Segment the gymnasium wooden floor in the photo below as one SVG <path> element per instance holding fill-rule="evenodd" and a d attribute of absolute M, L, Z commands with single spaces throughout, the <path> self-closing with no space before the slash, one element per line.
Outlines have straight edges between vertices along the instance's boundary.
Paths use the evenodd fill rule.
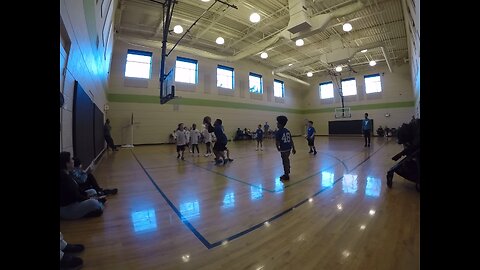
<path fill-rule="evenodd" d="M 119 194 L 110 197 L 102 217 L 60 222 L 60 228 L 67 242 L 84 244 L 87 249 L 79 255 L 84 261 L 84 269 L 335 269 L 419 269 L 420 213 L 420 196 L 413 183 L 395 174 L 392 189 L 386 187 L 385 172 L 396 163 L 390 158 L 403 149 L 393 138 L 372 138 L 372 146 L 364 149 L 362 137 L 316 137 L 317 156 L 308 154 L 308 146 L 304 137 L 294 137 L 297 155 L 291 155 L 291 181 L 284 183 L 278 181 L 283 172 L 280 155 L 271 139 L 264 140 L 264 151 L 255 151 L 255 141 L 228 142 L 234 161 L 223 166 L 214 166 L 212 157 L 204 158 L 205 144 L 199 145 L 202 155 L 198 157 L 186 152 L 184 161 L 176 160 L 176 145 L 141 146 L 105 153 L 94 173 L 101 187 L 119 187 Z"/>

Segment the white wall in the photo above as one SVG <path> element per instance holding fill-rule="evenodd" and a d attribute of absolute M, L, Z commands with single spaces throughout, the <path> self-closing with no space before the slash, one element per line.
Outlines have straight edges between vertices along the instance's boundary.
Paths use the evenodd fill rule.
<path fill-rule="evenodd" d="M 114 49 L 108 93 L 109 97 L 109 106 L 108 117 L 111 121 L 112 127 L 112 135 L 116 144 L 130 144 L 131 140 L 129 123 L 132 112 L 135 118 L 134 137 L 134 144 L 163 143 L 168 141 L 168 135 L 176 128 L 178 123 L 182 122 L 189 126 L 194 122 L 198 126 L 202 124 L 202 120 L 205 115 L 211 116 L 213 120 L 220 117 L 223 121 L 226 134 L 230 139 L 238 127 L 255 129 L 259 123 L 263 125 L 266 120 L 274 130 L 276 123 L 276 115 L 286 115 L 289 119 L 287 126 L 294 134 L 301 134 L 303 129 L 302 100 L 304 89 L 298 83 L 279 77 L 274 77 L 271 73 L 271 69 L 260 64 L 245 60 L 234 63 L 220 62 L 174 51 L 166 60 L 166 72 L 174 65 L 177 56 L 185 57 L 198 60 L 198 84 L 175 83 L 177 100 L 173 100 L 163 105 L 159 105 L 159 79 L 161 50 L 157 48 L 136 47 L 117 39 Z M 127 49 L 132 49 L 152 52 L 152 74 L 151 79 L 133 79 L 124 77 Z M 216 88 L 216 69 L 218 64 L 234 67 L 235 86 L 233 91 Z M 248 90 L 248 77 L 250 71 L 263 76 L 264 93 L 260 95 L 250 94 Z M 273 95 L 273 79 L 283 80 L 285 84 L 285 99 L 276 99 Z"/>
<path fill-rule="evenodd" d="M 89 0 L 80 1 L 76 0 L 60 0 L 60 15 L 67 33 L 61 33 L 60 42 L 60 91 L 64 93 L 65 101 L 64 107 L 60 109 L 61 129 L 60 151 L 70 151 L 73 155 L 72 119 L 74 88 L 75 80 L 77 80 L 93 101 L 102 111 L 107 100 L 105 89 L 107 84 L 113 43 L 113 32 L 110 27 L 111 26 L 117 0 L 107 0 L 103 1 Z M 69 39 L 71 43 L 70 49 L 65 50 L 62 44 L 64 39 Z M 102 1 L 104 5 L 102 8 Z"/>
<path fill-rule="evenodd" d="M 415 99 L 415 114 L 416 118 L 420 118 L 420 0 L 403 0 L 402 3 L 403 8 L 406 27 L 409 56 L 409 61 L 411 68 L 412 85 L 414 93 Z"/>
<path fill-rule="evenodd" d="M 401 126 L 402 123 L 409 122 L 414 112 L 414 98 L 412 89 L 410 67 L 406 64 L 391 67 L 393 72 L 390 73 L 385 63 L 372 67 L 367 67 L 355 69 L 358 73 L 343 72 L 341 78 L 348 78 L 355 77 L 357 88 L 357 95 L 353 96 L 348 96 L 344 98 L 345 107 L 351 107 L 352 117 L 344 120 L 364 119 L 364 112 L 369 112 L 369 118 L 374 120 L 374 130 L 380 125 L 383 127 L 387 126 L 391 128 Z M 323 100 L 320 99 L 319 88 L 319 83 L 333 81 L 328 75 L 320 77 L 312 77 L 309 82 L 313 83 L 304 98 L 306 111 L 305 118 L 313 121 L 318 135 L 328 135 L 328 121 L 341 120 L 335 118 L 334 108 L 341 107 L 341 100 L 336 88 L 334 90 L 334 98 Z M 365 94 L 365 90 L 364 75 L 374 74 L 378 72 L 381 76 L 382 88 L 382 93 Z M 391 117 L 384 117 L 388 112 Z"/>

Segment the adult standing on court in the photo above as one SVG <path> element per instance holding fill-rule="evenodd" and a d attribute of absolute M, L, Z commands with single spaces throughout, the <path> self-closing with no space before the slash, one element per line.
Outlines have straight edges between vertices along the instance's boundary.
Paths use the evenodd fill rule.
<path fill-rule="evenodd" d="M 106 121 L 104 125 L 104 136 L 105 140 L 107 143 L 107 149 L 109 146 L 112 150 L 113 151 L 118 151 L 118 150 L 115 145 L 112 137 L 111 136 L 111 131 L 110 120 L 108 119 L 106 119 Z"/>
<path fill-rule="evenodd" d="M 368 117 L 368 113 L 365 113 L 365 117 L 362 121 L 362 132 L 364 136 L 365 142 L 364 147 L 370 147 L 371 131 L 372 127 L 370 119 Z"/>

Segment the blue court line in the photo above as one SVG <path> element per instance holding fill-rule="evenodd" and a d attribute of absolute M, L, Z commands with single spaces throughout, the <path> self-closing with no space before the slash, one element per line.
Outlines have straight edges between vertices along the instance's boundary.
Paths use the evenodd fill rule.
<path fill-rule="evenodd" d="M 284 186 L 283 190 L 287 188 L 295 185 L 308 180 L 308 179 L 321 173 L 335 167 L 339 163 L 336 163 L 331 166 L 317 172 L 312 175 L 306 177 L 300 180 L 288 185 L 284 185 Z M 276 192 L 279 192 L 281 190 L 276 190 Z"/>
<path fill-rule="evenodd" d="M 342 174 L 342 176 L 335 180 L 331 186 L 320 189 L 319 191 L 310 196 L 291 207 L 283 211 L 267 220 L 261 222 L 247 229 L 229 237 L 211 244 L 212 248 L 220 245 L 225 241 L 230 241 L 240 237 L 261 227 L 268 221 L 269 222 L 273 221 L 277 219 L 291 211 L 307 202 L 309 199 L 317 196 L 321 193 L 328 189 L 330 189 L 341 180 L 344 176 Z M 376 151 L 370 156 L 370 155 L 363 161 L 357 165 L 354 169 L 358 167 L 362 164 L 372 156 L 378 152 L 385 144 Z"/>
<path fill-rule="evenodd" d="M 275 220 L 281 217 L 291 211 L 300 206 L 309 200 L 309 199 L 317 196 L 324 191 L 331 188 L 343 178 L 343 175 L 336 180 L 334 182 L 331 187 L 326 187 L 315 193 L 310 197 L 307 198 L 303 200 L 291 207 L 283 211 L 267 220 L 261 222 L 247 229 L 229 237 L 211 244 L 212 248 L 220 245 L 225 241 L 230 241 L 240 237 L 257 229 L 263 226 L 266 222 L 270 222 Z"/>
<path fill-rule="evenodd" d="M 337 160 L 341 163 L 342 163 L 346 170 L 348 171 L 348 167 L 347 166 L 344 162 L 344 161 L 335 156 L 328 153 L 318 151 L 320 152 L 317 153 L 321 153 L 333 158 Z"/>
<path fill-rule="evenodd" d="M 318 191 L 311 196 L 299 202 L 293 206 L 268 219 L 257 224 L 249 228 L 231 236 L 217 242 L 211 243 L 199 233 L 187 219 L 183 217 L 183 216 L 158 186 L 142 165 L 132 150 L 130 150 L 132 154 L 156 188 L 167 202 L 180 219 L 209 250 L 220 245 L 225 241 L 230 241 L 236 239 L 261 227 L 268 221 L 269 222 L 273 221 L 277 219 L 291 211 L 307 202 L 309 199 L 317 196 L 325 190 L 330 189 L 340 181 L 344 177 L 343 175 L 334 181 L 332 185 L 328 187 L 323 188 Z M 371 155 L 370 155 L 351 170 L 351 171 L 357 168 L 380 150 L 388 142 L 383 144 L 380 148 Z"/>
<path fill-rule="evenodd" d="M 147 171 L 146 170 L 138 159 L 134 152 L 131 150 L 132 154 L 146 174 L 152 183 L 160 193 L 162 196 L 177 215 L 180 219 L 194 234 L 209 250 L 211 247 L 211 245 L 193 226 L 180 212 L 175 206 L 168 198 L 165 194 L 158 186 Z"/>
<path fill-rule="evenodd" d="M 272 193 L 277 193 L 284 190 L 285 189 L 277 190 L 272 190 L 268 189 L 258 186 L 252 184 L 229 176 L 213 170 L 199 166 L 198 163 L 194 163 L 186 160 L 184 161 L 187 162 L 197 167 L 208 171 L 224 177 L 253 187 Z M 312 175 L 308 176 L 305 178 L 290 185 L 284 186 L 284 188 L 294 185 L 300 182 L 302 182 L 322 172 L 323 171 L 321 169 L 320 171 Z M 324 153 L 325 154 L 335 159 L 340 161 L 348 171 L 346 164 L 336 157 L 335 156 Z M 331 168 L 336 166 L 336 164 L 333 165 L 324 169 L 323 170 L 327 170 Z M 305 160 L 310 158 L 310 157 L 304 158 L 301 160 L 305 159 Z M 354 156 L 358 154 L 357 152 Z M 277 166 L 281 166 L 283 165 L 279 165 Z"/>
<path fill-rule="evenodd" d="M 242 180 L 237 179 L 226 175 L 216 171 L 206 168 L 200 166 L 192 162 L 186 161 L 184 161 L 191 164 L 197 167 L 208 171 L 224 177 L 228 179 L 236 181 L 253 187 L 266 191 L 271 193 L 275 193 L 276 191 L 269 190 L 262 187 L 251 184 Z"/>
<path fill-rule="evenodd" d="M 357 168 L 372 157 L 374 155 L 387 144 L 390 142 L 388 141 L 383 144 L 375 151 L 364 160 L 349 171 L 346 172 L 349 173 Z"/>
<path fill-rule="evenodd" d="M 336 166 L 336 164 L 333 165 L 322 170 L 312 175 L 306 177 L 302 179 L 291 184 L 287 185 L 284 186 L 284 189 L 295 185 L 305 181 L 312 177 L 317 175 Z M 348 173 L 352 170 L 349 171 L 347 166 L 341 160 L 336 157 L 332 155 L 329 155 L 332 157 L 336 159 L 341 161 L 345 168 L 347 173 Z M 344 160 L 349 160 L 361 153 L 363 152 L 359 152 L 354 154 L 353 155 L 346 159 Z M 358 167 L 358 165 L 354 168 L 354 169 Z M 367 160 L 369 158 L 368 156 Z M 364 162 L 363 160 L 362 164 Z"/>
<path fill-rule="evenodd" d="M 305 177 L 305 178 L 290 185 L 284 186 L 284 188 L 280 190 L 272 190 L 260 187 L 249 183 L 226 175 L 216 171 L 206 168 L 199 166 L 195 163 L 191 162 L 188 162 L 199 168 L 204 169 L 208 171 L 225 177 L 225 178 L 233 180 L 251 186 L 267 191 L 271 193 L 277 193 L 284 190 L 284 189 L 288 187 L 304 181 L 320 173 L 325 170 L 327 170 L 331 168 L 336 166 L 336 164 L 335 164 L 320 171 L 312 175 Z M 339 160 L 339 159 L 331 155 L 327 155 L 332 157 L 335 159 Z M 340 160 L 341 164 L 342 162 L 344 166 L 346 168 L 348 167 Z M 302 158 L 304 159 L 308 159 L 308 157 L 306 158 Z M 354 156 L 358 154 L 357 152 Z M 281 166 L 283 165 L 279 165 L 277 166 Z"/>

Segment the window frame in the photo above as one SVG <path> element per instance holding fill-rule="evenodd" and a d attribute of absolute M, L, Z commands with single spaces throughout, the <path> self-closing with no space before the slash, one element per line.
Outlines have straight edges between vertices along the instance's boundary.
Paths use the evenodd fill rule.
<path fill-rule="evenodd" d="M 232 90 L 234 90 L 235 86 L 234 69 L 234 68 L 222 65 L 217 65 L 217 86 L 218 88 L 222 88 Z M 230 71 L 232 76 L 231 77 L 231 88 L 220 86 L 218 84 L 219 80 L 218 79 L 218 71 L 219 69 L 223 70 Z"/>
<path fill-rule="evenodd" d="M 358 91 L 356 82 L 356 78 L 355 77 L 351 77 L 353 78 L 342 79 L 340 85 L 341 83 L 342 89 L 342 96 L 346 97 L 347 96 L 353 96 L 358 95 Z M 347 95 L 345 95 L 344 91 L 343 82 L 352 81 L 352 79 L 355 83 L 355 94 Z"/>
<path fill-rule="evenodd" d="M 152 62 L 153 54 L 152 52 L 136 50 L 134 49 L 128 49 L 127 52 L 125 67 L 124 77 L 126 78 L 145 79 L 151 79 L 152 75 Z M 128 60 L 128 55 L 137 55 L 146 56 L 150 57 L 150 60 L 148 74 L 148 78 L 131 76 L 127 76 L 126 74 L 127 70 L 127 66 L 130 62 Z M 145 64 L 147 63 L 142 63 Z"/>
<path fill-rule="evenodd" d="M 333 81 L 329 81 L 327 82 L 323 82 L 319 84 L 319 96 L 321 100 L 330 99 L 334 98 L 335 91 L 333 83 Z M 322 98 L 322 90 L 321 86 L 324 85 L 328 85 L 331 84 L 332 86 L 332 96 L 330 96 L 332 97 Z"/>
<path fill-rule="evenodd" d="M 379 93 L 383 92 L 382 81 L 380 74 L 381 73 L 375 73 L 377 74 L 364 75 L 365 92 L 366 94 L 370 94 Z M 367 92 L 367 84 L 366 79 L 368 78 L 372 78 L 374 77 L 379 77 L 380 85 L 380 91 L 374 92 Z"/>
<path fill-rule="evenodd" d="M 251 72 L 249 72 L 249 86 L 248 88 L 250 93 L 257 94 L 263 94 L 263 77 L 262 75 Z M 250 85 L 250 76 L 259 78 L 260 80 L 260 92 L 252 92 L 250 88 L 251 88 Z"/>
<path fill-rule="evenodd" d="M 194 59 L 177 56 L 175 63 L 175 76 L 174 81 L 177 82 L 181 83 L 194 84 L 194 85 L 198 84 L 198 69 L 199 71 L 198 64 L 198 60 Z M 177 81 L 177 63 L 178 61 L 182 62 L 195 64 L 195 79 L 194 83 L 182 81 Z"/>
<path fill-rule="evenodd" d="M 284 81 L 278 80 L 279 79 L 274 79 L 274 97 L 280 98 L 284 98 L 285 96 L 285 85 Z M 275 96 L 275 83 L 280 83 L 282 87 L 281 96 Z"/>

